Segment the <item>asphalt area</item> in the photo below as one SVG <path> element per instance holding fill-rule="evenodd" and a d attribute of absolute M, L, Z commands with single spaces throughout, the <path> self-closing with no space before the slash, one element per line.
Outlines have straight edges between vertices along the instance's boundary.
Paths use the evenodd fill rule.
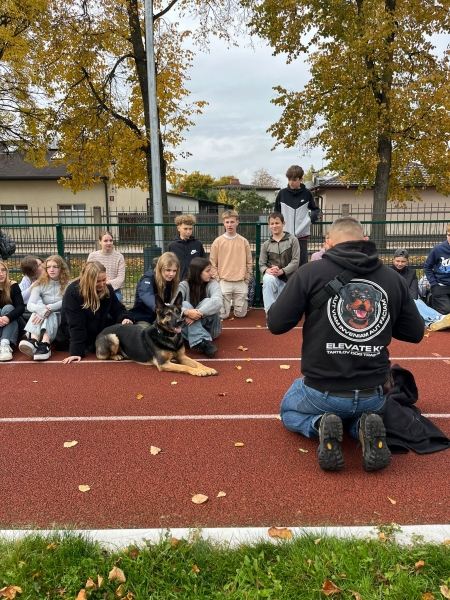
<path fill-rule="evenodd" d="M 135 528 L 309 526 L 363 526 L 395 522 L 401 525 L 449 523 L 450 519 L 449 453 L 394 455 L 390 468 L 370 474 L 363 471 L 361 450 L 357 441 L 346 436 L 342 446 L 345 457 L 345 469 L 337 473 L 322 472 L 317 465 L 317 442 L 285 430 L 278 416 L 280 400 L 294 378 L 300 376 L 301 325 L 283 336 L 274 336 L 266 329 L 264 311 L 254 309 L 243 319 L 226 319 L 215 359 L 209 360 L 188 349 L 187 354 L 218 370 L 218 377 L 200 378 L 185 374 L 159 373 L 156 368 L 128 362 L 99 361 L 91 354 L 79 364 L 62 365 L 61 361 L 68 353 L 54 352 L 50 360 L 40 364 L 15 351 L 13 362 L 0 364 L 2 399 L 0 403 L 1 444 L 0 461 L 1 488 L 0 523 L 2 529 L 35 527 L 44 528 L 69 526 L 80 529 Z M 395 341 L 390 346 L 391 361 L 413 372 L 419 389 L 418 407 L 450 437 L 450 414 L 447 379 L 450 375 L 450 330 L 429 333 L 418 346 Z M 191 500 L 198 493 L 209 498 L 199 505 Z M 65 442 L 78 442 L 66 448 Z"/>

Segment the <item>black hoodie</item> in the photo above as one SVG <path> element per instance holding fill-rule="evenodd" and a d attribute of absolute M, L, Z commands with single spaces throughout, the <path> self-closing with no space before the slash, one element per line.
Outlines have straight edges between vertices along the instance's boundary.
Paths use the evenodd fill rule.
<path fill-rule="evenodd" d="M 167 249 L 168 252 L 173 252 L 177 257 L 180 262 L 180 281 L 186 278 L 187 276 L 189 265 L 193 258 L 201 257 L 205 257 L 205 252 L 202 243 L 192 236 L 187 240 L 181 239 L 179 235 L 172 241 L 168 244 Z"/>
<path fill-rule="evenodd" d="M 307 385 L 321 391 L 344 391 L 376 387 L 384 383 L 390 368 L 389 353 L 387 347 L 393 338 L 418 344 L 424 336 L 423 322 L 403 278 L 380 261 L 374 242 L 361 240 L 337 244 L 325 253 L 321 261 L 314 261 L 302 266 L 292 275 L 282 293 L 268 311 L 268 327 L 273 334 L 282 334 L 295 327 L 304 314 L 302 356 L 301 369 Z M 356 273 L 356 277 L 335 296 L 315 310 L 310 301 L 328 282 L 347 269 Z"/>

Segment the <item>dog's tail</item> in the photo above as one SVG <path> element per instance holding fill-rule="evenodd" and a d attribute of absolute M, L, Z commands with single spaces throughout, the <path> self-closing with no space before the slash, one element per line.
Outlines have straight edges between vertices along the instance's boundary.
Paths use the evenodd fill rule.
<path fill-rule="evenodd" d="M 119 350 L 120 341 L 116 334 L 110 334 L 103 335 L 99 335 L 96 340 L 96 355 L 99 360 L 106 360 L 118 354 Z"/>

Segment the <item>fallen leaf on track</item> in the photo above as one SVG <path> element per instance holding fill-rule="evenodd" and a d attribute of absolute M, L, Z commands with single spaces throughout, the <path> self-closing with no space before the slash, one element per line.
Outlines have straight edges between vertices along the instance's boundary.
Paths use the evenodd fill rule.
<path fill-rule="evenodd" d="M 322 587 L 322 589 L 323 593 L 327 596 L 333 594 L 340 593 L 342 590 L 334 584 L 329 580 L 327 578 L 324 583 Z"/>
<path fill-rule="evenodd" d="M 191 499 L 193 503 L 197 504 L 201 504 L 207 501 L 208 500 L 208 496 L 201 494 L 196 494 Z"/>
<path fill-rule="evenodd" d="M 450 361 L 448 360 L 444 360 L 443 362 L 447 364 L 450 364 Z"/>
<path fill-rule="evenodd" d="M 234 444 L 235 447 L 240 447 L 244 446 L 244 443 L 240 442 L 237 442 L 235 443 Z"/>
<path fill-rule="evenodd" d="M 292 539 L 292 530 L 291 530 L 287 528 L 282 528 L 273 527 L 269 528 L 268 533 L 269 537 L 273 538 L 286 539 Z"/>
<path fill-rule="evenodd" d="M 222 392 L 217 395 L 219 396 L 226 396 L 227 394 L 227 392 Z"/>
<path fill-rule="evenodd" d="M 90 486 L 86 485 L 79 485 L 78 487 L 79 491 L 84 492 L 86 492 L 90 490 L 91 489 Z"/>
<path fill-rule="evenodd" d="M 432 356 L 439 357 L 440 357 L 443 356 L 438 353 L 432 353 L 431 352 Z"/>
<path fill-rule="evenodd" d="M 161 448 L 155 447 L 156 446 L 151 446 L 150 448 L 150 452 L 152 455 L 156 455 L 160 453 L 161 452 Z"/>
<path fill-rule="evenodd" d="M 252 359 L 249 357 L 244 360 L 247 362 L 248 362 Z"/>
<path fill-rule="evenodd" d="M 138 394 L 137 397 L 138 400 L 142 399 L 144 396 L 142 394 Z"/>
<path fill-rule="evenodd" d="M 242 366 L 236 366 L 237 371 L 238 370 L 242 370 Z"/>
<path fill-rule="evenodd" d="M 281 421 L 282 420 L 281 415 L 277 415 L 276 418 L 277 419 Z"/>
<path fill-rule="evenodd" d="M 290 369 L 290 365 L 281 364 L 279 368 L 283 370 L 287 370 Z"/>
<path fill-rule="evenodd" d="M 33 380 L 33 383 L 38 383 L 38 381 L 37 380 Z"/>
<path fill-rule="evenodd" d="M 119 567 L 115 566 L 114 566 L 112 570 L 109 572 L 108 577 L 109 580 L 112 581 L 116 580 L 122 583 L 126 582 L 126 578 L 124 573 Z"/>
<path fill-rule="evenodd" d="M 246 351 L 249 349 L 242 346 L 239 346 L 237 349 L 241 351 Z"/>
<path fill-rule="evenodd" d="M 78 444 L 78 441 L 73 440 L 75 441 L 65 442 L 64 441 L 63 447 L 66 448 L 70 448 Z"/>
<path fill-rule="evenodd" d="M 249 378 L 245 380 L 247 381 L 245 382 L 249 383 L 253 383 L 253 379 Z"/>
<path fill-rule="evenodd" d="M 390 503 L 394 505 L 398 504 L 397 503 L 397 501 L 389 497 L 387 497 Z"/>
<path fill-rule="evenodd" d="M 0 589 L 0 595 L 9 599 L 14 599 L 17 593 L 22 594 L 22 589 L 18 586 L 10 585 Z"/>
<path fill-rule="evenodd" d="M 217 494 L 217 498 L 225 497 L 227 494 L 225 492 L 221 491 Z"/>
<path fill-rule="evenodd" d="M 236 318 L 233 317 L 229 318 L 229 321 L 234 321 L 235 319 Z"/>
<path fill-rule="evenodd" d="M 299 451 L 302 453 L 308 453 L 308 450 L 301 448 L 299 448 Z"/>
<path fill-rule="evenodd" d="M 172 380 L 171 385 L 177 385 L 177 381 L 173 381 Z"/>
<path fill-rule="evenodd" d="M 262 326 L 260 325 L 256 325 L 256 328 L 262 328 Z"/>

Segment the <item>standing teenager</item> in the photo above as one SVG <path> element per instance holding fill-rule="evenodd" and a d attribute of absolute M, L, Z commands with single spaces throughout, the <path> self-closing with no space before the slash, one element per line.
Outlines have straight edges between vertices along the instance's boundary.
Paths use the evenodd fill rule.
<path fill-rule="evenodd" d="M 123 255 L 114 249 L 113 237 L 111 233 L 106 231 L 99 234 L 99 240 L 100 250 L 92 252 L 89 255 L 87 261 L 98 261 L 106 267 L 107 280 L 106 283 L 112 286 L 119 301 L 122 302 L 121 285 L 122 287 L 125 277 L 125 263 Z"/>
<path fill-rule="evenodd" d="M 7 265 L 2 261 L 0 261 L 0 307 L 1 311 L 0 318 L 0 362 L 5 362 L 13 359 L 12 348 L 17 342 L 19 327 L 18 320 L 24 312 L 25 308 L 21 292 L 18 283 L 9 280 L 9 271 Z"/>
<path fill-rule="evenodd" d="M 30 298 L 27 304 L 27 310 L 32 313 L 25 327 L 25 331 L 30 334 L 29 339 L 19 342 L 19 350 L 35 360 L 47 360 L 51 355 L 51 344 L 55 339 L 61 317 L 61 308 L 63 295 L 69 283 L 70 275 L 67 265 L 60 255 L 52 255 L 45 260 L 43 273 L 32 287 Z"/>

